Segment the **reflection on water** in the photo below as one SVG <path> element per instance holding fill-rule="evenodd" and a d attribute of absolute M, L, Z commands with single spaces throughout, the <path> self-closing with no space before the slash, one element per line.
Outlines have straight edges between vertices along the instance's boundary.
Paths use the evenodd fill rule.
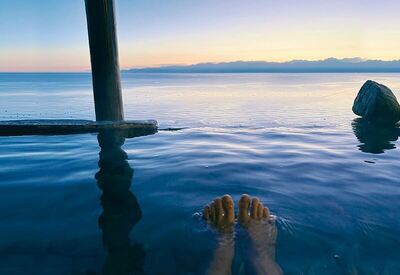
<path fill-rule="evenodd" d="M 259 197 L 278 218 L 276 259 L 286 274 L 400 274 L 400 193 L 398 172 L 399 150 L 387 150 L 399 146 L 392 129 L 376 129 L 357 121 L 350 125 L 354 117 L 350 109 L 355 96 L 365 79 L 373 78 L 392 87 L 400 97 L 399 75 L 329 74 L 286 75 L 282 74 L 232 75 L 162 75 L 140 76 L 134 74 L 123 78 L 127 118 L 159 120 L 161 128 L 188 127 L 180 132 L 163 131 L 150 137 L 129 139 L 124 135 L 103 133 L 99 135 L 101 150 L 99 168 L 97 164 L 99 148 L 95 135 L 49 136 L 0 137 L 0 218 L 3 222 L 0 228 L 0 274 L 62 275 L 103 273 L 114 274 L 139 273 L 144 269 L 146 274 L 202 274 L 208 264 L 216 245 L 214 235 L 191 216 L 207 202 L 222 194 L 230 193 L 236 202 L 244 192 Z M 0 115 L 1 119 L 26 118 L 92 118 L 93 106 L 89 75 L 35 75 L 0 76 Z M 127 163 L 135 169 L 134 182 L 129 190 L 133 174 Z M 366 152 L 386 152 L 374 155 L 362 153 L 357 146 Z M 96 171 L 99 187 L 94 179 Z M 365 161 L 374 160 L 373 165 Z"/>
<path fill-rule="evenodd" d="M 389 124 L 388 125 L 375 123 L 366 120 L 361 118 L 356 118 L 352 123 L 353 132 L 361 144 L 358 146 L 360 150 L 366 153 L 370 153 L 377 154 L 384 153 L 385 150 L 396 149 L 394 142 L 397 141 L 400 134 L 400 130 L 397 126 Z"/>
<path fill-rule="evenodd" d="M 103 131 L 98 134 L 98 141 L 101 149 L 99 156 L 99 165 L 100 169 L 96 175 L 96 179 L 99 187 L 103 192 L 101 196 L 101 203 L 103 208 L 103 212 L 99 218 L 99 225 L 102 231 L 102 235 L 103 243 L 108 253 L 103 268 L 103 274 L 117 275 L 130 274 L 142 274 L 143 272 L 145 253 L 142 245 L 138 243 L 132 243 L 129 237 L 129 233 L 141 218 L 142 213 L 138 201 L 130 189 L 133 174 L 133 170 L 129 165 L 127 161 L 127 155 L 121 148 L 125 140 L 123 133 L 113 130 L 107 131 Z"/>

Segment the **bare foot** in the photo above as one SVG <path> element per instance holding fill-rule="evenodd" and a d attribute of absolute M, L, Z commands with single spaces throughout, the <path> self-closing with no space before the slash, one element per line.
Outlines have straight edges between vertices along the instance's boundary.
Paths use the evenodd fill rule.
<path fill-rule="evenodd" d="M 242 195 L 239 201 L 238 221 L 248 232 L 252 243 L 251 260 L 258 274 L 283 274 L 282 270 L 275 261 L 275 249 L 277 233 L 275 222 L 270 216 L 269 209 L 262 204 L 256 197 L 251 200 L 248 195 Z"/>
<path fill-rule="evenodd" d="M 204 219 L 208 221 L 217 228 L 222 231 L 227 231 L 231 230 L 235 222 L 234 205 L 232 198 L 228 195 L 225 195 L 221 198 L 217 198 L 209 205 L 205 206 L 203 213 Z"/>
<path fill-rule="evenodd" d="M 203 213 L 204 219 L 217 228 L 220 233 L 216 250 L 214 254 L 214 257 L 210 265 L 207 274 L 216 274 L 227 275 L 232 273 L 231 268 L 234 255 L 234 247 L 233 226 L 235 221 L 234 208 L 234 204 L 232 199 L 229 195 L 225 195 L 221 198 L 217 198 L 209 205 L 205 206 Z"/>

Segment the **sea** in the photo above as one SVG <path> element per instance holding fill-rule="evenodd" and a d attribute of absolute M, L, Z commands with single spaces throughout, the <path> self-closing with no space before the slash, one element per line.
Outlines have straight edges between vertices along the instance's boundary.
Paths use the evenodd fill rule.
<path fill-rule="evenodd" d="M 242 194 L 258 197 L 270 210 L 276 221 L 275 262 L 285 274 L 400 274 L 400 173 L 399 129 L 395 126 L 372 125 L 358 118 L 352 111 L 353 101 L 364 82 L 369 79 L 388 85 L 398 98 L 400 94 L 400 74 L 315 73 L 263 74 L 141 74 L 122 72 L 122 84 L 125 120 L 156 119 L 160 129 L 153 135 L 129 138 L 117 132 L 70 135 L 26 136 L 0 136 L 0 274 L 69 274 L 205 274 L 215 254 L 222 232 L 202 219 L 202 208 L 216 198 L 229 193 L 236 203 Z M 0 120 L 55 119 L 95 119 L 91 73 L 0 73 Z M 249 240 L 234 232 L 235 255 L 232 264 L 232 274 L 253 274 L 245 257 L 253 257 L 242 243 Z M 246 231 L 236 224 L 233 232 Z"/>

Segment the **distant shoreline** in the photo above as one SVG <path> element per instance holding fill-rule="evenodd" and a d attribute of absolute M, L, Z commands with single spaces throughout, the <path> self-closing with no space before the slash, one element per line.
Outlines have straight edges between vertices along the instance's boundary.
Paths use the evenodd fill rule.
<path fill-rule="evenodd" d="M 367 60 L 355 57 L 356 58 L 342 58 L 344 59 L 330 58 L 315 61 L 301 60 L 295 60 L 284 62 L 252 61 L 242 61 L 211 63 L 201 63 L 189 65 L 166 65 L 155 67 L 148 67 L 125 69 L 120 70 L 123 73 L 159 74 L 240 74 L 263 73 L 354 73 L 400 73 L 400 60 Z M 18 71 L 0 72 L 0 74 L 26 73 L 27 74 L 43 73 L 54 74 L 58 73 L 71 74 L 91 74 L 90 70 L 85 70 L 81 71 Z"/>
<path fill-rule="evenodd" d="M 340 74 L 344 74 L 379 73 L 396 73 L 394 74 L 400 73 L 400 69 L 393 71 L 355 71 L 215 71 L 199 72 L 185 71 L 173 72 L 154 71 L 152 72 L 148 71 L 124 70 L 120 73 L 127 74 Z"/>
<path fill-rule="evenodd" d="M 314 61 L 300 60 L 296 60 L 284 62 L 250 61 L 242 61 L 215 63 L 202 63 L 190 65 L 175 65 L 155 67 L 145 68 L 135 68 L 123 71 L 125 72 L 148 73 L 400 73 L 400 60 L 385 61 L 381 60 L 364 60 L 360 58 L 346 58 L 342 59 L 328 58 L 327 59 Z"/>
<path fill-rule="evenodd" d="M 299 71 L 295 72 L 281 71 L 259 72 L 147 72 L 126 70 L 122 70 L 120 74 L 132 74 L 151 75 L 164 74 L 162 75 L 175 74 L 187 75 L 194 74 L 199 74 L 203 75 L 212 74 L 222 74 L 220 75 L 227 74 L 389 74 L 387 73 L 394 74 L 399 74 L 400 70 L 396 71 Z M 91 72 L 48 72 L 42 71 L 44 72 L 0 72 L 0 75 L 13 74 L 70 74 L 91 75 Z"/>
<path fill-rule="evenodd" d="M 168 65 L 156 67 L 150 67 L 126 69 L 121 70 L 122 74 L 129 73 L 154 74 L 237 74 L 270 73 L 286 73 L 290 74 L 309 73 L 400 73 L 400 60 L 393 60 L 389 61 L 379 60 L 366 60 L 357 58 L 343 58 L 345 59 L 329 58 L 315 61 L 299 60 L 294 60 L 286 62 L 249 61 L 241 61 L 214 63 L 203 63 L 188 65 Z M 89 70 L 78 72 L 71 71 L 47 72 L 0 72 L 1 73 L 41 73 L 90 74 Z"/>

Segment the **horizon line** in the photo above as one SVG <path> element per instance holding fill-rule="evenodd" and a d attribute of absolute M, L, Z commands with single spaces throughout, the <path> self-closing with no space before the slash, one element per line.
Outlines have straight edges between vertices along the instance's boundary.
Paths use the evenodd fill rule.
<path fill-rule="evenodd" d="M 144 66 L 131 67 L 127 66 L 120 68 L 120 72 L 126 72 L 132 70 L 144 70 L 161 69 L 171 67 L 187 67 L 201 65 L 218 65 L 234 63 L 259 63 L 282 64 L 286 64 L 294 62 L 320 62 L 333 60 L 345 62 L 352 64 L 362 63 L 369 62 L 400 62 L 400 58 L 387 60 L 381 59 L 369 59 L 358 57 L 347 57 L 343 58 L 331 57 L 327 57 L 327 58 L 311 60 L 305 59 L 293 59 L 285 61 L 279 61 L 257 60 L 243 60 L 221 61 L 207 61 L 195 63 L 179 63 L 163 64 Z M 40 73 L 91 73 L 91 68 L 86 68 L 82 70 L 22 70 L 0 71 L 0 73 Z"/>

